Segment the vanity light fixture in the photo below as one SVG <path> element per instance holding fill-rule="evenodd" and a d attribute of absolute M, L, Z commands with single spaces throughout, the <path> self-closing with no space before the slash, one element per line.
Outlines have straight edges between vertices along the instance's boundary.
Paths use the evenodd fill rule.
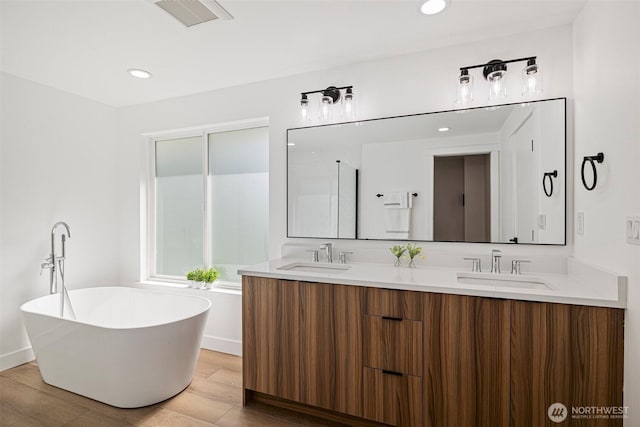
<path fill-rule="evenodd" d="M 427 15 L 434 15 L 439 13 L 443 11 L 447 6 L 450 0 L 419 0 L 419 10 L 422 14 Z"/>
<path fill-rule="evenodd" d="M 300 102 L 301 109 L 300 113 L 302 121 L 309 121 L 311 118 L 310 110 L 309 95 L 317 93 L 321 95 L 319 107 L 318 118 L 323 121 L 331 120 L 337 105 L 341 104 L 340 113 L 344 119 L 349 120 L 355 117 L 356 108 L 353 90 L 353 86 L 335 87 L 337 86 L 329 86 L 326 89 L 302 92 Z"/>
<path fill-rule="evenodd" d="M 462 69 L 457 83 L 455 104 L 464 107 L 473 101 L 473 76 L 469 75 L 468 69 Z"/>
<path fill-rule="evenodd" d="M 489 101 L 495 101 L 501 100 L 507 97 L 507 89 L 506 85 L 507 71 L 507 64 L 526 61 L 527 64 L 522 72 L 523 88 L 522 95 L 526 97 L 539 94 L 543 91 L 542 84 L 542 76 L 540 67 L 536 62 L 536 56 L 507 60 L 495 59 L 483 64 L 461 67 L 457 83 L 455 103 L 458 106 L 464 107 L 473 100 L 472 87 L 473 89 L 473 77 L 469 74 L 469 70 L 478 68 L 482 68 L 484 78 L 489 84 Z"/>
<path fill-rule="evenodd" d="M 127 71 L 131 76 L 142 79 L 147 79 L 151 77 L 152 75 L 151 73 L 145 70 L 139 69 L 128 69 Z"/>

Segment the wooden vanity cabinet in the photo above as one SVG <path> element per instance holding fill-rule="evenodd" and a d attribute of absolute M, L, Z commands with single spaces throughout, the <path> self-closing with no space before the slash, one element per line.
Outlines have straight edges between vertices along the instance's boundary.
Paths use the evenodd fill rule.
<path fill-rule="evenodd" d="M 442 294 L 424 293 L 424 376 L 425 426 L 435 427 L 446 426 L 478 426 L 497 427 L 509 425 L 510 386 L 510 301 L 490 298 Z"/>
<path fill-rule="evenodd" d="M 553 403 L 562 403 L 571 411 L 571 406 L 591 406 L 622 407 L 624 310 L 609 308 L 497 299 L 493 298 L 382 289 L 370 287 L 301 282 L 243 276 L 243 377 L 245 397 L 353 425 L 390 425 L 414 427 L 439 427 L 443 426 L 532 427 L 557 425 L 548 418 L 547 409 Z M 569 420 L 567 425 L 622 426 L 622 419 Z"/>
<path fill-rule="evenodd" d="M 363 349 L 364 355 L 363 382 L 364 418 L 389 425 L 423 427 L 423 326 L 422 293 L 374 288 L 366 288 L 363 318 Z"/>
<path fill-rule="evenodd" d="M 300 282 L 301 301 L 300 306 L 300 361 L 301 403 L 360 417 L 362 416 L 362 322 L 361 309 L 363 288 L 359 287 L 317 283 L 308 283 Z"/>
<path fill-rule="evenodd" d="M 570 413 L 573 406 L 622 407 L 623 371 L 624 309 L 533 302 L 513 301 L 511 305 L 511 410 L 512 425 L 530 427 L 560 425 L 551 421 L 547 415 L 547 410 L 550 405 L 557 402 L 566 406 Z M 570 425 L 606 426 L 622 426 L 622 419 L 604 419 L 572 420 L 569 412 Z"/>
<path fill-rule="evenodd" d="M 300 359 L 299 355 L 300 345 L 299 311 L 300 299 L 300 286 L 298 282 L 265 278 L 243 276 L 243 384 L 245 389 L 296 401 L 300 401 Z"/>

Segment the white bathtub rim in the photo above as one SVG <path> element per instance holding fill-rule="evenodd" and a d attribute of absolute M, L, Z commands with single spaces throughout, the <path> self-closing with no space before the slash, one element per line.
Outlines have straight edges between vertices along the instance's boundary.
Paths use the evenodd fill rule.
<path fill-rule="evenodd" d="M 47 294 L 27 301 L 20 306 L 20 311 L 23 313 L 33 314 L 46 317 L 52 319 L 61 320 L 107 330 L 140 330 L 158 327 L 194 318 L 208 312 L 212 306 L 211 300 L 203 297 L 194 295 L 178 295 L 188 299 L 197 299 L 207 302 L 206 308 L 195 313 L 195 314 L 169 320 L 165 322 L 159 322 L 142 326 L 110 326 L 72 319 L 67 317 L 61 317 L 31 310 L 24 307 L 31 303 L 31 302 L 49 297 L 55 294 Z M 71 297 L 74 292 L 93 289 L 130 289 L 135 292 L 150 293 L 168 296 L 177 295 L 167 292 L 163 292 L 151 290 L 120 286 L 101 286 L 75 289 L 68 291 Z"/>

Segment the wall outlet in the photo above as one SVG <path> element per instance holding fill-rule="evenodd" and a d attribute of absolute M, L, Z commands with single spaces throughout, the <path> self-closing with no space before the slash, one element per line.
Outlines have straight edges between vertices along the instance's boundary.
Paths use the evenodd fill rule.
<path fill-rule="evenodd" d="M 626 239 L 627 243 L 633 244 L 640 245 L 640 217 L 627 217 L 625 221 L 625 231 Z"/>
<path fill-rule="evenodd" d="M 576 215 L 576 234 L 580 235 L 584 235 L 584 212 L 577 212 Z"/>

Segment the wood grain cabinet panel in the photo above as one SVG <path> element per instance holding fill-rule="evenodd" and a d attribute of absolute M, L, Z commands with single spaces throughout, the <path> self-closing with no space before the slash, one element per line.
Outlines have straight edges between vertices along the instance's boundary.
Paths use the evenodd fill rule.
<path fill-rule="evenodd" d="M 356 416 L 362 416 L 362 309 L 363 287 L 301 282 L 300 286 L 301 300 L 300 311 L 301 349 L 300 353 L 301 401 L 306 404 Z"/>
<path fill-rule="evenodd" d="M 623 325 L 624 313 L 621 309 L 545 303 L 514 301 L 512 305 L 511 356 L 512 426 L 559 426 L 548 418 L 547 409 L 552 404 L 558 402 L 566 406 L 569 413 L 566 425 L 605 426 L 622 426 L 622 420 L 596 419 L 573 419 L 570 412 L 572 407 L 590 406 L 623 407 L 622 391 L 623 371 Z"/>
<path fill-rule="evenodd" d="M 287 399 L 300 400 L 299 320 L 299 311 L 300 299 L 298 282 L 243 276 L 243 292 L 242 296 L 243 314 L 243 388 Z"/>
<path fill-rule="evenodd" d="M 435 427 L 448 426 L 464 427 L 487 426 L 496 427 L 509 425 L 509 414 L 510 392 L 509 388 L 510 358 L 510 301 L 477 297 L 424 293 L 424 364 L 425 426 Z"/>
<path fill-rule="evenodd" d="M 394 426 L 411 427 L 422 427 L 423 401 L 423 378 L 414 376 L 390 374 L 378 369 L 364 368 L 364 418 Z"/>
<path fill-rule="evenodd" d="M 364 366 L 398 372 L 409 375 L 422 376 L 423 365 L 422 322 L 409 320 L 398 320 L 377 316 L 364 315 Z"/>
<path fill-rule="evenodd" d="M 418 320 L 422 320 L 422 292 L 400 291 L 377 288 L 366 288 L 365 293 L 365 314 L 390 317 L 402 319 Z"/>

